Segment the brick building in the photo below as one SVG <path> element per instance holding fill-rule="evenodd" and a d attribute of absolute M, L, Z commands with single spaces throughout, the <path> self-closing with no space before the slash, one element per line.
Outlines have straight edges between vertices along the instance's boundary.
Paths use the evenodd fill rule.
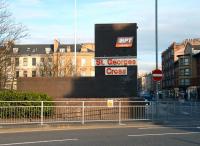
<path fill-rule="evenodd" d="M 176 88 L 176 79 L 177 75 L 174 73 L 176 73 L 175 68 L 176 63 L 178 60 L 178 55 L 184 54 L 185 43 L 177 43 L 173 42 L 163 53 L 162 51 L 162 65 L 163 75 L 162 86 L 162 90 L 163 88 L 166 95 L 167 93 L 167 96 L 174 96 L 174 88 Z"/>
<path fill-rule="evenodd" d="M 176 98 L 176 97 L 180 96 L 180 92 L 186 95 L 189 95 L 191 90 L 190 89 L 194 90 L 194 85 L 192 82 L 192 78 L 197 77 L 196 68 L 198 65 L 197 60 L 199 51 L 200 49 L 199 44 L 200 46 L 200 39 L 188 39 L 183 42 L 179 44 L 178 43 L 174 43 L 167 48 L 162 54 L 162 63 L 163 75 L 162 88 L 165 93 L 168 97 Z"/>

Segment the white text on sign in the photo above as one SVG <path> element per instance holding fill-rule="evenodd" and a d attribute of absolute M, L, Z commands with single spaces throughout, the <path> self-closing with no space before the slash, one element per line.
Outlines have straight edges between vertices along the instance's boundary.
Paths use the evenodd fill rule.
<path fill-rule="evenodd" d="M 134 58 L 96 58 L 95 62 L 95 66 L 133 66 L 137 65 L 137 60 Z"/>
<path fill-rule="evenodd" d="M 127 75 L 127 67 L 106 67 L 105 70 L 105 75 Z"/>
<path fill-rule="evenodd" d="M 115 47 L 117 48 L 126 47 L 132 47 L 133 43 L 133 37 L 118 37 L 117 40 Z"/>

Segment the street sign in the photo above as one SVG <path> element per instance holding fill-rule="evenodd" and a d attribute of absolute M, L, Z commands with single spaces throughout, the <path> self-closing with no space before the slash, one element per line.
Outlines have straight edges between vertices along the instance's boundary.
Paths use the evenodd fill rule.
<path fill-rule="evenodd" d="M 127 67 L 105 67 L 105 75 L 127 75 Z"/>
<path fill-rule="evenodd" d="M 113 107 L 114 105 L 114 104 L 113 100 L 107 100 L 107 107 Z"/>
<path fill-rule="evenodd" d="M 137 65 L 137 61 L 136 57 L 96 57 L 95 60 L 95 66 L 135 66 Z"/>
<path fill-rule="evenodd" d="M 161 70 L 157 69 L 155 70 L 153 70 L 152 73 L 152 77 L 153 81 L 158 81 L 162 80 L 162 78 L 163 74 Z"/>

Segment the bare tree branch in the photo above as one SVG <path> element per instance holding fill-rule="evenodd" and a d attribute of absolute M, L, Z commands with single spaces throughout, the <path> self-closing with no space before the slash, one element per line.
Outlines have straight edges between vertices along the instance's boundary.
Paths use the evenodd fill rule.
<path fill-rule="evenodd" d="M 8 9 L 8 2 L 7 4 L 6 0 L 0 0 L 0 89 L 2 89 L 6 88 L 7 82 L 12 82 L 14 81 L 10 81 L 14 79 L 15 71 L 13 67 L 14 63 L 11 63 L 12 56 L 13 54 L 11 53 L 14 42 L 18 40 L 27 36 L 28 35 L 26 27 L 19 23 L 16 23 L 12 17 L 11 11 L 10 13 Z"/>

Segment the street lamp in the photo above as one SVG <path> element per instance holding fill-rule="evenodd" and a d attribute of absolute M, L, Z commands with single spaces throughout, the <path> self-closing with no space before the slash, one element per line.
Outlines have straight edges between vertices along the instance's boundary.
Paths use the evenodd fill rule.
<path fill-rule="evenodd" d="M 74 71 L 73 72 L 76 77 L 77 71 L 77 0 L 74 0 Z"/>
<path fill-rule="evenodd" d="M 158 0 L 155 0 L 155 51 L 156 61 L 155 59 L 156 63 L 156 69 L 158 69 Z M 156 100 L 158 100 L 158 82 L 156 82 Z"/>
<path fill-rule="evenodd" d="M 155 47 L 156 51 L 155 49 L 156 53 L 156 69 L 158 69 L 158 4 L 157 0 L 155 0 Z"/>
<path fill-rule="evenodd" d="M 158 69 L 158 2 L 159 1 L 155 0 L 155 48 L 156 62 L 156 69 Z M 156 82 L 156 119 L 158 119 L 158 97 L 159 99 L 158 90 L 158 82 Z"/>

